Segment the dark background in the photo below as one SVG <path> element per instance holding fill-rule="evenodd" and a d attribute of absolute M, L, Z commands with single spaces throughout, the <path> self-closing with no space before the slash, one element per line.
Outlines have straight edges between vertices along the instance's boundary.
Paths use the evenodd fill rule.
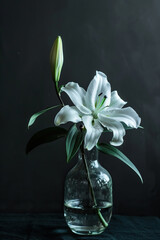
<path fill-rule="evenodd" d="M 129 130 L 124 143 L 120 148 L 138 168 L 144 179 L 143 186 L 135 173 L 117 159 L 101 154 L 99 157 L 100 163 L 113 175 L 114 213 L 119 214 L 142 215 L 160 215 L 160 155 L 159 151 L 160 141 L 160 129 L 159 125 L 160 111 L 160 0 L 116 0 L 112 1 L 104 0 L 77 0 L 55 1 L 51 0 L 43 1 L 1 0 L 0 53 L 1 62 L 0 69 L 1 80 L 0 85 L 0 101 L 1 105 L 0 112 L 1 127 L 0 136 L 0 212 L 63 212 L 63 188 L 65 175 L 76 162 L 76 158 L 70 164 L 66 164 L 65 151 L 65 141 L 61 140 L 41 146 L 35 149 L 27 156 L 25 152 L 26 145 L 31 136 L 39 130 L 53 126 L 54 116 L 58 110 L 51 111 L 40 117 L 28 132 L 27 126 L 30 116 L 34 113 L 53 105 L 59 104 L 51 77 L 49 61 L 49 54 L 53 42 L 58 35 L 62 36 L 64 48 L 64 65 L 61 77 L 61 83 L 65 84 L 69 81 L 77 82 L 82 86 L 86 88 L 98 69 L 107 74 L 113 90 L 118 90 L 119 95 L 138 112 L 142 119 L 143 130 Z"/>

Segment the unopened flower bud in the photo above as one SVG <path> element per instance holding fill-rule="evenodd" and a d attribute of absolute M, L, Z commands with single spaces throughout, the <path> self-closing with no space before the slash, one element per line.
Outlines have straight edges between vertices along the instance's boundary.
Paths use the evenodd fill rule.
<path fill-rule="evenodd" d="M 51 67 L 52 77 L 55 82 L 58 82 L 60 78 L 61 71 L 63 64 L 63 47 L 62 40 L 60 36 L 58 36 L 54 42 L 52 48 L 51 47 L 50 57 L 50 61 Z"/>

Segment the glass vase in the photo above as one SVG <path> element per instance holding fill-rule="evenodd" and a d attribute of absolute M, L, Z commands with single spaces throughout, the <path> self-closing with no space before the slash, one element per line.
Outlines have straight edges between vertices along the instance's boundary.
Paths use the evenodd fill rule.
<path fill-rule="evenodd" d="M 96 148 L 92 149 L 94 150 L 89 151 L 85 150 L 79 152 L 78 157 L 78 161 L 76 165 L 69 171 L 66 177 L 65 183 L 64 196 L 64 214 L 67 224 L 72 231 L 77 234 L 84 235 L 94 235 L 102 233 L 108 225 L 111 218 L 112 212 L 112 180 L 110 175 L 107 170 L 100 165 L 98 161 L 98 152 Z"/>

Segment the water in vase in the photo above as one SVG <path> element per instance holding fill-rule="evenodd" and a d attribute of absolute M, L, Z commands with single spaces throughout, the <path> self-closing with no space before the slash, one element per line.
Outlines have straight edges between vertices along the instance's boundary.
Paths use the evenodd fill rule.
<path fill-rule="evenodd" d="M 78 199 L 74 200 L 71 200 L 67 202 L 65 202 L 64 207 L 64 215 L 67 223 L 71 230 L 75 233 L 83 235 L 90 235 L 99 234 L 104 231 L 105 228 L 98 215 L 97 211 L 97 207 L 93 207 L 88 205 L 86 201 L 81 201 Z M 97 201 L 98 209 L 100 210 L 103 217 L 106 221 L 108 223 L 109 223 L 112 213 L 112 203 L 108 202 L 101 201 Z"/>

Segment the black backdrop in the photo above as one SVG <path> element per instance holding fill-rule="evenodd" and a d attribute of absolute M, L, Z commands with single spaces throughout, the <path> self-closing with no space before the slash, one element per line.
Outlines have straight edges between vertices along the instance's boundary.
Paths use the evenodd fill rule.
<path fill-rule="evenodd" d="M 1 122 L 0 147 L 0 212 L 48 212 L 63 211 L 63 186 L 66 173 L 76 162 L 76 158 L 70 164 L 66 164 L 65 153 L 65 140 L 59 140 L 55 143 L 44 145 L 34 150 L 27 156 L 25 152 L 26 143 L 35 132 L 44 128 L 52 126 L 56 110 L 47 113 L 38 119 L 34 126 L 28 132 L 27 124 L 31 115 L 35 112 L 58 103 L 51 77 L 49 61 L 49 55 L 52 44 L 57 35 L 62 35 L 64 47 L 64 64 L 61 82 L 75 81 L 86 88 L 97 69 L 107 74 L 113 90 L 117 90 L 122 98 L 128 101 L 128 105 L 133 107 L 141 117 L 144 130 L 132 130 L 127 132 L 124 144 L 120 148 L 133 162 L 141 172 L 145 183 L 142 185 L 135 173 L 117 159 L 100 154 L 99 158 L 101 163 L 111 174 L 113 179 L 114 213 L 140 215 L 160 215 L 160 209 L 159 205 L 160 199 L 160 156 L 159 152 L 160 140 L 160 129 L 159 125 L 160 113 L 160 12 L 160 0 L 116 0 L 112 1 L 104 0 L 73 0 L 59 1 L 49 0 L 45 1 L 1 0 L 0 27 L 1 34 L 0 38 L 1 60 L 0 70 L 1 78 L 0 85 L 1 109 L 0 118 Z"/>

